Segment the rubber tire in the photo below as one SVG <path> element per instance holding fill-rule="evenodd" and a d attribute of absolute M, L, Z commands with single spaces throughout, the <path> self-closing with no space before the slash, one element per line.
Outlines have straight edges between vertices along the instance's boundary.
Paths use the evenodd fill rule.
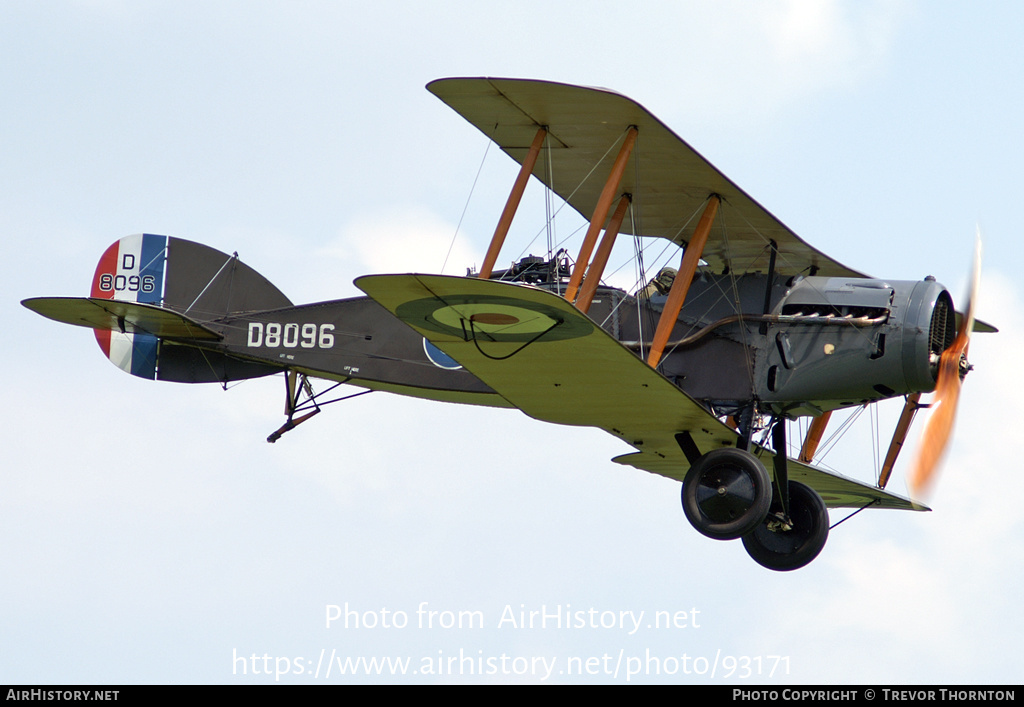
<path fill-rule="evenodd" d="M 758 564 L 775 571 L 791 571 L 805 566 L 818 556 L 826 543 L 829 531 L 829 518 L 826 505 L 818 493 L 806 485 L 796 482 L 789 482 L 789 514 L 794 526 L 791 531 L 775 532 L 768 529 L 767 520 L 742 538 L 745 550 Z"/>
<path fill-rule="evenodd" d="M 769 509 L 772 497 L 771 481 L 765 468 L 758 459 L 748 452 L 737 448 L 720 448 L 704 454 L 691 467 L 684 480 L 681 497 L 684 512 L 693 527 L 703 535 L 718 540 L 731 540 L 746 536 L 762 523 Z"/>

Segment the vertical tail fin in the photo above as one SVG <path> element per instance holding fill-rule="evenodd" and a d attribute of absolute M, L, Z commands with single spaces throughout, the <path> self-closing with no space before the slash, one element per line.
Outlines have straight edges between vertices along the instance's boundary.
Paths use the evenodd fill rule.
<path fill-rule="evenodd" d="M 204 245 L 172 237 L 149 234 L 139 234 L 123 238 L 108 247 L 99 260 L 92 282 L 91 298 L 150 304 L 173 310 L 200 322 L 214 320 L 232 313 L 290 307 L 291 301 L 264 277 L 238 260 L 237 254 L 230 256 Z M 122 331 L 95 328 L 96 339 L 105 356 L 122 370 L 142 378 L 194 382 L 235 379 L 267 374 L 276 370 L 231 359 L 214 352 L 201 353 L 189 347 L 161 345 L 160 338 L 147 333 Z"/>

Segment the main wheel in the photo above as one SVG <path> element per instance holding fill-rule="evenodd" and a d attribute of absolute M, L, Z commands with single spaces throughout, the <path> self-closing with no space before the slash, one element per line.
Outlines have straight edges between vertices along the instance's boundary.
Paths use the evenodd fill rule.
<path fill-rule="evenodd" d="M 756 528 L 765 518 L 772 499 L 771 484 L 767 471 L 758 459 L 748 452 L 735 448 L 720 448 L 704 454 L 692 466 L 685 477 L 682 489 L 682 504 L 686 517 L 698 532 L 713 539 L 728 540 L 742 537 Z"/>
<path fill-rule="evenodd" d="M 787 529 L 772 514 L 751 532 L 743 537 L 743 545 L 750 556 L 761 565 L 774 571 L 788 571 L 800 568 L 808 564 L 820 553 L 826 542 L 829 530 L 829 519 L 825 503 L 814 490 L 798 482 L 789 482 L 789 515 L 792 522 L 791 528 Z"/>

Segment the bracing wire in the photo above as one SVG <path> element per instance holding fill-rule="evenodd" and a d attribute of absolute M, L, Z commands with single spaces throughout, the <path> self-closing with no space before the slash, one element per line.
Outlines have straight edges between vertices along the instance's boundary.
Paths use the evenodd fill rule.
<path fill-rule="evenodd" d="M 474 191 L 479 179 L 492 142 L 489 138 L 479 166 L 454 233 L 447 252 L 440 272 L 443 274 L 455 243 L 462 223 L 467 212 Z"/>
<path fill-rule="evenodd" d="M 545 220 L 547 232 L 547 260 L 552 260 L 554 253 L 554 220 L 552 212 L 552 196 L 554 192 L 553 185 L 553 168 L 551 150 L 551 141 L 546 138 L 547 174 L 548 177 L 545 192 Z"/>
<path fill-rule="evenodd" d="M 632 229 L 634 234 L 633 239 L 635 256 L 634 260 L 637 277 L 637 285 L 633 290 L 638 292 L 645 275 L 643 261 L 643 247 L 641 247 L 640 237 L 637 233 L 635 221 L 631 212 L 631 221 Z M 643 321 L 640 297 L 635 297 L 637 312 L 638 340 L 640 344 L 640 348 L 639 352 L 641 360 L 646 360 L 644 349 Z M 613 309 L 609 316 L 610 317 L 615 310 Z"/>
<path fill-rule="evenodd" d="M 872 454 L 874 469 L 874 477 L 879 479 L 880 471 L 880 446 L 879 423 L 879 417 L 876 403 L 876 405 L 871 405 L 870 413 L 872 444 Z"/>
<path fill-rule="evenodd" d="M 568 196 L 563 199 L 562 203 L 549 218 L 555 219 L 561 211 L 589 179 L 599 166 L 611 152 L 625 137 L 629 129 L 627 129 L 609 145 L 605 152 L 594 164 Z M 542 232 L 547 232 L 547 224 L 544 225 L 526 245 L 520 253 L 517 260 L 523 257 Z M 572 233 L 554 246 L 556 250 L 566 241 L 581 229 L 577 229 Z"/>
<path fill-rule="evenodd" d="M 816 463 L 820 464 L 831 450 L 835 447 L 839 440 L 860 416 L 868 404 L 864 404 L 855 408 L 847 418 L 820 446 L 819 451 L 815 456 Z"/>

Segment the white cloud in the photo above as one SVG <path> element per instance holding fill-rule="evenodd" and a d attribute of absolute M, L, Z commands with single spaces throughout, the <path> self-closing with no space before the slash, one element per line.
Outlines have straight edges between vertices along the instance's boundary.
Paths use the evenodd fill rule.
<path fill-rule="evenodd" d="M 861 78 L 883 59 L 893 39 L 895 26 L 905 12 L 901 3 L 883 2 L 845 3 L 838 0 L 785 0 L 778 9 L 766 16 L 765 30 L 778 68 L 787 85 L 811 87 Z"/>
<path fill-rule="evenodd" d="M 660 84 L 668 80 L 678 83 L 675 111 L 691 120 L 725 121 L 731 131 L 742 125 L 763 128 L 766 119 L 799 106 L 802 111 L 814 104 L 806 102 L 841 89 L 854 87 L 883 71 L 901 27 L 911 13 L 909 2 L 843 2 L 839 0 L 781 0 L 767 3 L 713 3 L 700 8 L 688 7 L 677 9 L 678 17 L 662 31 L 682 25 L 702 28 L 702 32 L 687 38 L 677 50 L 681 55 L 665 66 L 668 75 L 659 72 L 656 80 Z M 672 40 L 666 36 L 658 47 L 672 46 Z M 653 80 L 639 76 L 637 81 Z"/>
<path fill-rule="evenodd" d="M 466 264 L 476 263 L 478 267 L 482 256 L 471 246 L 469 234 L 456 232 L 456 226 L 433 213 L 420 208 L 401 207 L 390 213 L 360 217 L 345 225 L 338 238 L 320 250 L 323 256 L 340 260 L 364 273 L 429 272 L 451 274 L 464 275 Z"/>

